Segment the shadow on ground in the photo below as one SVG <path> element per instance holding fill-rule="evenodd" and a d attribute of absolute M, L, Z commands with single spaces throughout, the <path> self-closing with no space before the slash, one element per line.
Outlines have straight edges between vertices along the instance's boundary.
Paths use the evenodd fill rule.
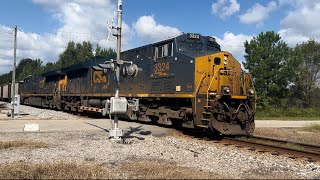
<path fill-rule="evenodd" d="M 133 134 L 139 134 L 145 136 L 152 134 L 152 132 L 150 131 L 145 131 L 144 132 L 143 127 L 141 124 L 140 126 L 134 127 L 130 126 L 129 128 L 131 129 L 129 131 L 125 131 L 124 135 L 123 133 L 123 138 L 126 139 L 131 139 L 135 138 L 139 140 L 143 140 L 146 138 L 136 136 Z M 106 132 L 109 133 L 109 130 L 105 128 L 99 126 L 91 123 L 86 123 L 88 122 L 84 123 L 98 128 L 101 129 Z"/>

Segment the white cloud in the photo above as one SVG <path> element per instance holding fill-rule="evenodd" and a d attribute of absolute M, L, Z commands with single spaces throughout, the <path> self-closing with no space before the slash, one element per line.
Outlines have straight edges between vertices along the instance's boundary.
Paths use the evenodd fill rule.
<path fill-rule="evenodd" d="M 303 42 L 305 42 L 309 40 L 310 38 L 301 33 L 296 31 L 296 30 L 290 28 L 288 29 L 282 29 L 278 32 L 280 35 L 282 40 L 287 43 L 290 47 L 294 47 L 294 46 Z"/>
<path fill-rule="evenodd" d="M 216 38 L 217 42 L 220 44 L 222 52 L 223 51 L 227 51 L 233 54 L 233 55 L 237 60 L 242 61 L 244 60 L 245 50 L 244 46 L 244 42 L 247 40 L 250 41 L 253 37 L 254 35 L 237 34 L 237 35 L 234 34 L 230 32 L 225 32 L 222 39 L 217 37 Z"/>
<path fill-rule="evenodd" d="M 20 27 L 18 33 L 17 61 L 23 58 L 40 58 L 44 63 L 58 60 L 58 56 L 64 49 L 69 41 L 80 42 L 85 41 L 89 41 L 94 45 L 97 43 L 106 48 L 110 47 L 115 48 L 116 46 L 116 38 L 114 37 L 108 43 L 106 40 L 108 32 L 107 27 L 107 20 L 111 21 L 112 17 L 116 14 L 117 8 L 114 0 L 67 0 L 33 0 L 34 3 L 39 5 L 52 15 L 52 17 L 60 23 L 60 27 L 54 30 L 53 33 L 49 33 L 39 34 L 25 31 Z M 123 20 L 122 35 L 122 50 L 132 48 L 136 41 L 133 41 L 136 35 L 144 41 L 152 42 L 182 33 L 178 28 L 163 25 L 156 22 L 153 16 L 141 16 L 133 25 L 133 27 L 130 26 Z M 12 28 L 4 26 L 0 24 L 0 32 L 6 32 L 4 33 L 0 33 L 1 44 L 0 42 L 0 74 L 1 74 L 11 71 L 11 64 L 13 57 L 13 35 L 7 32 L 12 32 Z M 113 25 L 117 26 L 117 17 L 115 17 L 115 21 Z"/>
<path fill-rule="evenodd" d="M 255 4 L 252 8 L 248 9 L 246 13 L 239 16 L 239 19 L 241 23 L 248 24 L 255 24 L 262 25 L 264 20 L 268 18 L 269 17 L 269 13 L 273 11 L 277 8 L 277 4 L 275 1 L 271 1 L 265 6 L 262 5 L 258 3 Z"/>
<path fill-rule="evenodd" d="M 301 42 L 306 41 L 311 38 L 318 40 L 320 40 L 320 24 L 316 22 L 320 15 L 320 1 L 303 1 L 303 3 L 299 0 L 290 2 L 290 5 L 294 7 L 294 9 L 288 12 L 287 16 L 280 22 L 281 26 L 281 30 L 279 32 L 282 36 L 290 45 L 294 45 Z"/>
<path fill-rule="evenodd" d="M 240 4 L 236 1 L 238 0 L 217 0 L 214 4 L 213 2 L 211 7 L 212 11 L 212 14 L 214 14 L 218 15 L 221 19 L 225 19 L 225 18 L 230 16 L 234 14 L 239 11 L 240 11 Z"/>
<path fill-rule="evenodd" d="M 141 16 L 133 25 L 133 27 L 139 37 L 142 38 L 143 41 L 148 42 L 152 42 L 161 40 L 165 39 L 169 37 L 175 36 L 181 34 L 181 31 L 177 28 L 163 25 L 156 22 L 153 16 Z"/>
<path fill-rule="evenodd" d="M 106 21 L 112 19 L 117 8 L 113 1 L 107 0 L 93 0 L 89 1 L 85 0 L 72 0 L 68 1 L 60 0 L 33 0 L 34 3 L 39 4 L 51 13 L 52 17 L 56 18 L 62 25 L 51 34 L 37 34 L 23 31 L 20 26 L 18 33 L 17 60 L 24 58 L 39 58 L 45 62 L 54 61 L 58 60 L 58 54 L 62 52 L 69 41 L 79 42 L 86 41 L 90 41 L 94 46 L 97 42 L 103 47 L 109 47 L 116 48 L 116 42 L 114 37 L 112 42 L 106 42 L 106 37 L 108 32 Z M 0 74 L 2 74 L 10 71 L 11 67 L 10 67 L 2 62 L 12 61 L 13 57 L 13 38 L 11 34 L 6 33 L 4 38 L 1 34 L 0 53 Z M 123 49 L 130 48 L 130 44 L 132 29 L 123 21 L 123 40 L 122 38 Z M 12 32 L 12 28 L 0 25 L 0 32 Z"/>

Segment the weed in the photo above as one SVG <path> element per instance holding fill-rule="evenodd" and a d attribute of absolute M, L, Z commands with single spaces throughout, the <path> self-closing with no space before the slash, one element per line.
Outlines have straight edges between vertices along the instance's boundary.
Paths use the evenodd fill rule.
<path fill-rule="evenodd" d="M 4 164 L 0 165 L 0 175 L 1 179 L 103 179 L 110 178 L 108 172 L 102 167 L 98 165 L 87 164 L 83 164 L 67 163 L 62 162 L 51 164 L 32 164 L 25 162 L 16 162 L 9 164 Z"/>
<path fill-rule="evenodd" d="M 16 140 L 12 141 L 0 141 L 0 150 L 3 149 L 16 148 L 20 147 L 32 149 L 37 148 L 47 148 L 48 146 L 48 144 L 43 142 L 23 141 L 25 140 Z"/>
<path fill-rule="evenodd" d="M 314 123 L 312 123 L 304 127 L 300 128 L 300 130 L 305 131 L 316 132 L 320 132 L 320 124 Z"/>

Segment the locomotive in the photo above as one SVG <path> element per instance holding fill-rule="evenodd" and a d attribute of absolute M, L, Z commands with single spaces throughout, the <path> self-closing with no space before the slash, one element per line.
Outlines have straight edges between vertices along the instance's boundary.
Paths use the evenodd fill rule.
<path fill-rule="evenodd" d="M 250 74 L 242 71 L 240 63 L 229 52 L 221 51 L 220 45 L 216 42 L 215 38 L 194 33 L 184 33 L 178 36 L 147 45 L 122 52 L 121 59 L 131 61 L 143 70 L 137 71 L 131 76 L 126 73 L 125 66 L 121 66 L 121 74 L 126 78 L 120 78 L 121 87 L 119 96 L 128 98 L 128 106 L 126 114 L 121 115 L 121 118 L 138 121 L 153 122 L 165 125 L 178 125 L 186 128 L 209 129 L 215 132 L 226 135 L 251 135 L 255 127 L 254 117 L 255 113 L 256 94 Z M 106 103 L 114 94 L 117 83 L 115 74 L 96 65 L 101 64 L 115 57 L 94 57 L 81 63 L 77 64 L 54 71 L 47 72 L 41 75 L 28 77 L 18 86 L 22 104 L 67 111 L 103 113 Z M 138 106 L 131 106 L 133 104 Z"/>

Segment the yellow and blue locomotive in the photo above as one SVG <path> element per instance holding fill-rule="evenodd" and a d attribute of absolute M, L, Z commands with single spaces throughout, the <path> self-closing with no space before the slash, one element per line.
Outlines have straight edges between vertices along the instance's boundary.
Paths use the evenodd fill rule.
<path fill-rule="evenodd" d="M 256 97 L 251 77 L 248 73 L 243 72 L 240 64 L 229 52 L 221 51 L 220 46 L 213 37 L 192 33 L 187 33 L 155 43 L 122 52 L 121 59 L 131 61 L 143 70 L 135 73 L 136 77 L 130 76 L 120 79 L 121 83 L 120 96 L 127 98 L 129 103 L 138 103 L 138 108 L 134 106 L 129 106 L 126 114 L 121 117 L 132 120 L 151 122 L 151 121 L 166 125 L 178 125 L 188 128 L 198 128 L 211 129 L 221 134 L 232 135 L 251 135 L 254 130 L 255 101 Z M 21 101 L 25 104 L 78 112 L 90 112 L 102 113 L 108 99 L 114 95 L 116 84 L 115 74 L 96 67 L 101 64 L 113 58 L 94 57 L 81 63 L 57 70 L 45 73 L 40 76 L 27 77 L 20 86 Z M 126 72 L 121 74 L 126 77 Z"/>

